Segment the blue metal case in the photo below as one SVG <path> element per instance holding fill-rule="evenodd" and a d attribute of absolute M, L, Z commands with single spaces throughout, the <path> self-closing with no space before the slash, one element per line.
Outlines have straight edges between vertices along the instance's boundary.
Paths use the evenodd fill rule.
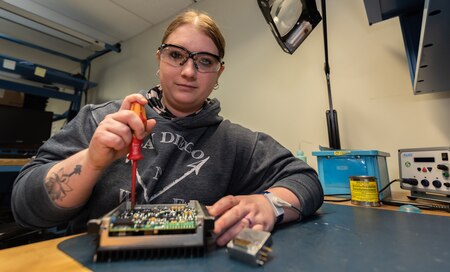
<path fill-rule="evenodd" d="M 374 176 L 377 180 L 379 190 L 389 183 L 389 178 L 386 159 L 391 154 L 375 150 L 329 150 L 327 151 L 316 151 L 312 152 L 312 155 L 317 156 L 319 177 L 324 190 L 325 195 L 340 194 L 351 194 L 350 190 L 349 181 L 349 176 Z M 380 194 L 380 200 L 390 195 L 390 188 L 388 188 Z"/>

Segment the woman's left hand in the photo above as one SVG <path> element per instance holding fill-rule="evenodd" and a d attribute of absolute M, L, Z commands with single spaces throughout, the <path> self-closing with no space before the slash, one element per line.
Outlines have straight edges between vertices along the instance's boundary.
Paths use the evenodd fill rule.
<path fill-rule="evenodd" d="M 268 200 L 261 194 L 253 194 L 255 195 L 225 196 L 208 208 L 209 214 L 216 217 L 214 232 L 217 236 L 216 243 L 220 246 L 224 246 L 232 239 L 243 229 L 247 227 L 257 230 L 261 230 L 270 232 L 273 228 L 276 220 L 274 212 L 272 207 Z"/>

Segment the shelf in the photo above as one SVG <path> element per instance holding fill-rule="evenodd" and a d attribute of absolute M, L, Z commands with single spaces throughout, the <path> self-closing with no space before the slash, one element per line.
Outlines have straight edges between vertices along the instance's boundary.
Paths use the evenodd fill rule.
<path fill-rule="evenodd" d="M 23 60 L 4 55 L 0 55 L 0 71 L 4 72 L 6 76 L 0 79 L 0 88 L 21 92 L 28 94 L 52 98 L 63 100 L 72 102 L 67 112 L 54 115 L 54 121 L 58 120 L 65 119 L 79 111 L 81 104 L 81 100 L 83 92 L 98 85 L 96 83 L 90 82 L 78 75 L 73 75 L 69 73 L 51 68 L 43 65 L 33 63 Z M 58 85 L 68 86 L 72 89 L 72 93 L 60 92 Z M 19 75 L 19 79 L 15 78 L 8 79 L 7 74 Z"/>
<path fill-rule="evenodd" d="M 414 86 L 414 90 L 416 94 L 424 92 L 450 91 L 450 78 L 448 74 L 450 63 L 450 1 L 445 0 L 439 1 L 426 1 L 422 23 L 417 62 L 415 73 Z"/>
<path fill-rule="evenodd" d="M 90 69 L 91 61 L 109 52 L 121 52 L 120 43 L 110 44 L 85 34 L 76 29 L 72 29 L 68 26 L 51 20 L 41 14 L 37 14 L 35 9 L 30 9 L 30 5 L 0 1 L 0 24 L 4 25 L 4 33 L 0 33 L 0 39 L 36 50 L 40 53 L 49 54 L 75 62 L 81 66 L 78 74 L 73 74 L 51 68 L 41 64 L 37 64 L 10 56 L 0 55 L 0 88 L 21 92 L 32 95 L 52 98 L 69 101 L 70 105 L 69 109 L 61 114 L 54 114 L 54 120 L 66 119 L 70 121 L 80 109 L 82 96 L 91 88 L 98 85 L 89 81 L 86 76 Z M 11 52 L 7 55 L 14 55 L 15 51 Z M 38 44 L 47 44 L 43 46 Z"/>
<path fill-rule="evenodd" d="M 4 33 L 0 33 L 0 39 L 16 44 L 6 53 L 0 54 L 0 89 L 9 90 L 26 94 L 23 109 L 16 106 L 14 116 L 26 114 L 31 108 L 36 107 L 35 111 L 25 119 L 26 127 L 38 124 L 39 132 L 48 132 L 48 136 L 35 133 L 31 134 L 23 131 L 15 131 L 14 128 L 23 128 L 15 118 L 12 124 L 12 129 L 8 130 L 0 148 L 0 155 L 13 155 L 35 154 L 39 146 L 50 136 L 51 122 L 66 119 L 70 121 L 81 109 L 83 95 L 87 95 L 87 91 L 98 85 L 88 79 L 92 60 L 111 52 L 121 52 L 120 43 L 110 44 L 80 32 L 80 31 L 50 20 L 45 16 L 37 15 L 34 9 L 27 10 L 28 5 L 16 5 L 0 1 L 0 24 Z M 78 63 L 80 68 L 76 74 L 63 71 L 44 65 L 17 58 L 16 54 L 24 53 L 22 45 L 43 55 L 40 59 L 46 60 L 49 54 L 61 58 Z M 45 112 L 47 98 L 52 98 L 69 102 L 68 109 L 62 113 Z M 2 110 L 2 125 L 8 122 L 11 115 Z M 41 116 L 41 113 L 45 113 L 45 118 L 33 120 L 31 117 Z M 18 166 L 6 166 L 3 170 L 17 169 Z M 24 135 L 31 135 L 34 137 L 24 137 Z M 69 70 L 73 69 L 72 64 Z"/>
<path fill-rule="evenodd" d="M 0 87 L 9 90 L 21 92 L 28 94 L 64 100 L 70 102 L 70 106 L 68 110 L 61 114 L 54 114 L 54 121 L 64 119 L 71 120 L 80 109 L 82 96 L 87 90 L 98 85 L 93 82 L 89 82 L 85 77 L 86 72 L 89 67 L 92 60 L 112 51 L 117 52 L 121 51 L 120 44 L 111 45 L 105 44 L 105 48 L 94 52 L 83 59 L 80 59 L 57 51 L 24 41 L 10 37 L 0 33 L 0 39 L 15 43 L 76 62 L 80 64 L 81 74 L 72 74 L 49 67 L 13 57 L 0 54 L 0 72 L 19 76 L 19 80 L 0 77 Z M 61 92 L 58 85 L 62 85 L 71 89 L 72 93 Z"/>
<path fill-rule="evenodd" d="M 450 91 L 450 78 L 447 73 L 450 67 L 450 36 L 444 33 L 450 33 L 450 1 L 446 0 L 412 0 L 408 1 L 400 0 L 364 0 L 369 23 L 372 24 L 393 18 L 398 16 L 400 21 L 411 78 L 414 94 L 420 94 L 446 91 Z"/>
<path fill-rule="evenodd" d="M 31 160 L 29 159 L 16 159 L 8 158 L 10 159 L 0 158 L 0 172 L 19 172 L 22 167 L 27 163 Z"/>
<path fill-rule="evenodd" d="M 80 89 L 91 88 L 97 86 L 97 83 L 90 82 L 83 78 L 79 75 L 75 75 L 62 71 L 58 70 L 39 64 L 32 63 L 24 60 L 0 54 L 0 61 L 2 64 L 0 70 L 3 71 L 17 74 L 27 79 L 32 81 L 41 82 L 47 84 L 58 83 L 63 85 L 70 86 L 76 89 Z"/>

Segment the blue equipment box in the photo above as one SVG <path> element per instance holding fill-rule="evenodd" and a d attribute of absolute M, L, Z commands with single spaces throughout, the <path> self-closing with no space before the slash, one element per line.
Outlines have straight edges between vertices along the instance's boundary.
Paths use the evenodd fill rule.
<path fill-rule="evenodd" d="M 379 191 L 389 183 L 389 178 L 386 159 L 391 154 L 375 150 L 328 150 L 326 151 L 316 151 L 312 152 L 312 155 L 317 156 L 319 176 L 325 195 L 344 194 L 351 194 L 350 189 L 349 177 L 354 176 L 371 176 L 376 177 Z M 390 196 L 390 188 L 386 188 L 380 195 L 380 200 Z"/>

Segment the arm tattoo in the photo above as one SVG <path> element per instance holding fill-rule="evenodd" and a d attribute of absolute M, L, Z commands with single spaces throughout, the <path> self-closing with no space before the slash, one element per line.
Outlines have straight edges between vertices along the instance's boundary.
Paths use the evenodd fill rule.
<path fill-rule="evenodd" d="M 50 196 L 53 201 L 61 200 L 68 194 L 66 193 L 74 190 L 68 184 L 71 176 L 75 174 L 80 175 L 81 171 L 81 165 L 76 165 L 74 169 L 71 173 L 67 174 L 64 173 L 64 168 L 62 168 L 57 172 L 52 173 L 50 177 L 49 176 L 45 182 L 46 189 Z"/>

